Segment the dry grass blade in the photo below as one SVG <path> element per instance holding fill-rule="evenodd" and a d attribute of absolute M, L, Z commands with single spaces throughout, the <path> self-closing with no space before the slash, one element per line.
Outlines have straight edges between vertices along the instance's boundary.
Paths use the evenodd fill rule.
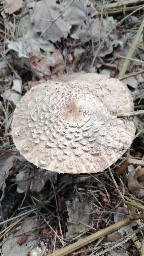
<path fill-rule="evenodd" d="M 125 61 L 119 74 L 118 78 L 121 79 L 121 78 L 125 73 L 129 64 L 130 60 L 128 59 L 131 58 L 135 50 L 138 43 L 140 37 L 142 33 L 144 26 L 144 19 L 143 19 L 141 24 L 134 39 L 127 55 L 127 59 Z"/>
<path fill-rule="evenodd" d="M 28 215 L 37 210 L 35 207 L 34 209 L 32 209 L 28 211 L 14 217 L 8 219 L 1 222 L 0 221 L 0 226 L 12 221 L 17 219 L 26 215 Z"/>

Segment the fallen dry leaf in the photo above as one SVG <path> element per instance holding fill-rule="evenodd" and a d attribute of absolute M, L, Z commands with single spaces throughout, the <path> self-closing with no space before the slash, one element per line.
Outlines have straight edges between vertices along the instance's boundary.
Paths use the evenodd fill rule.
<path fill-rule="evenodd" d="M 140 198 L 144 196 L 144 182 L 138 182 L 138 181 L 134 167 L 131 165 L 129 166 L 128 167 L 129 172 L 128 179 L 128 187 L 131 193 L 138 197 L 140 197 Z"/>
<path fill-rule="evenodd" d="M 19 244 L 20 245 L 24 244 L 27 240 L 28 239 L 28 235 L 24 234 L 17 240 L 18 245 Z"/>
<path fill-rule="evenodd" d="M 21 31 L 20 34 L 19 39 L 18 37 L 17 41 L 13 41 L 7 40 L 8 49 L 16 51 L 18 53 L 18 57 L 20 58 L 25 57 L 25 58 L 29 58 L 29 56 L 33 56 L 38 57 L 40 56 L 42 52 L 51 52 L 54 48 L 54 46 L 49 42 L 44 41 L 43 39 L 38 36 L 36 32 L 34 32 L 33 28 L 31 25 L 30 21 L 29 16 L 26 15 L 19 23 L 17 26 L 18 30 Z M 27 28 L 27 30 L 24 29 L 23 26 Z"/>
<path fill-rule="evenodd" d="M 38 247 L 33 248 L 30 253 L 29 256 L 38 256 L 43 255 L 43 249 L 37 246 Z M 45 251 L 45 246 L 43 246 L 43 247 Z"/>
<path fill-rule="evenodd" d="M 22 8 L 23 4 L 23 0 L 5 0 L 3 6 L 5 13 L 11 14 L 16 12 L 17 11 L 21 8 Z"/>
<path fill-rule="evenodd" d="M 3 113 L 4 113 L 4 109 L 1 101 L 0 102 L 0 121 Z"/>
<path fill-rule="evenodd" d="M 7 67 L 7 62 L 5 60 L 1 60 L 0 58 L 0 74 L 1 78 L 4 74 L 5 77 L 8 72 Z M 1 85 L 0 87 L 0 92 L 1 90 Z"/>
<path fill-rule="evenodd" d="M 51 234 L 51 230 L 49 228 L 45 228 L 42 230 L 42 234 L 43 238 L 49 238 L 47 237 Z"/>
<path fill-rule="evenodd" d="M 106 205 L 110 204 L 109 203 L 109 199 L 106 194 L 101 191 L 99 191 L 99 193 L 101 197 L 102 202 Z"/>
<path fill-rule="evenodd" d="M 120 228 L 116 231 L 112 233 L 107 236 L 107 241 L 112 242 L 117 242 L 118 240 L 123 238 L 124 239 L 125 234 L 127 234 L 129 229 L 131 228 L 131 225 L 128 225 Z M 114 222 L 116 223 L 126 218 L 128 213 L 128 210 L 126 208 L 122 207 L 118 207 L 116 213 L 114 215 Z M 123 243 L 121 246 L 121 247 L 125 248 L 129 245 L 127 243 Z"/>
<path fill-rule="evenodd" d="M 23 193 L 28 191 L 29 190 L 37 192 L 40 192 L 43 188 L 47 180 L 54 182 L 57 180 L 57 173 L 50 172 L 46 170 L 41 170 L 40 168 L 34 171 L 34 174 L 33 174 L 31 169 L 26 167 L 24 171 L 20 170 L 16 176 L 17 186 L 17 192 L 19 193 Z"/>
<path fill-rule="evenodd" d="M 144 182 L 144 167 L 139 170 L 136 170 L 136 175 L 138 182 Z"/>
<path fill-rule="evenodd" d="M 66 238 L 68 239 L 72 238 L 76 236 L 85 230 L 88 224 L 89 225 L 90 223 L 90 214 L 91 210 L 90 205 L 92 203 L 91 200 L 87 201 L 86 198 L 85 198 L 81 196 L 80 199 L 76 194 L 74 199 L 70 201 L 67 201 L 66 203 L 68 214 L 67 229 Z"/>
<path fill-rule="evenodd" d="M 9 50 L 13 50 L 17 53 L 18 59 L 24 57 L 25 59 L 25 64 L 29 69 L 32 68 L 39 74 L 39 76 L 43 77 L 47 80 L 47 76 L 52 76 L 50 75 L 55 74 L 57 75 L 64 72 L 65 66 L 65 62 L 62 55 L 60 51 L 53 46 L 50 42 L 46 42 L 35 33 L 32 28 L 28 24 L 28 28 L 27 33 L 23 35 L 23 38 L 18 38 L 20 39 L 16 42 L 11 41 L 7 40 Z M 7 97 L 11 97 L 9 96 L 7 91 L 7 93 L 5 93 Z M 10 96 L 13 97 L 18 95 L 14 95 Z M 15 64 L 16 66 L 17 64 L 18 60 Z M 24 22 L 26 22 L 25 19 Z"/>
<path fill-rule="evenodd" d="M 21 95 L 20 94 L 10 89 L 6 89 L 8 90 L 5 90 L 4 94 L 3 92 L 1 96 L 6 100 L 10 101 L 14 103 L 14 105 L 18 105 L 16 104 L 20 101 Z"/>
<path fill-rule="evenodd" d="M 37 2 L 32 16 L 31 17 L 32 21 L 34 25 L 34 30 L 37 32 L 41 32 L 43 36 L 44 40 L 49 40 L 53 42 L 60 41 L 60 38 L 66 38 L 68 35 L 70 31 L 71 27 L 71 25 L 62 18 L 61 12 L 63 11 L 64 7 L 62 4 L 58 4 L 56 0 L 51 1 L 49 0 L 44 0 L 46 1 L 41 1 Z"/>
<path fill-rule="evenodd" d="M 4 183 L 6 178 L 8 177 L 10 169 L 13 167 L 14 156 L 11 153 L 7 152 L 3 154 L 0 157 L 0 189 Z"/>
<path fill-rule="evenodd" d="M 133 89 L 136 89 L 138 86 L 138 79 L 137 81 L 136 77 L 132 76 L 133 77 L 129 77 L 122 80 L 124 84 L 128 85 L 129 86 Z"/>
<path fill-rule="evenodd" d="M 126 171 L 129 164 L 128 160 L 124 161 L 118 168 L 117 173 L 118 176 L 121 175 Z"/>
<path fill-rule="evenodd" d="M 13 82 L 12 90 L 14 90 L 16 92 L 21 94 L 22 92 L 22 80 L 18 79 L 14 79 Z"/>
<path fill-rule="evenodd" d="M 144 186 L 142 187 L 141 185 L 138 181 L 135 176 L 130 176 L 129 174 L 128 181 L 128 187 L 131 193 L 138 197 L 143 197 L 144 195 Z"/>
<path fill-rule="evenodd" d="M 83 0 L 79 1 L 80 0 L 74 0 L 68 8 L 67 7 L 63 14 L 64 19 L 72 26 L 75 28 L 71 30 L 72 32 L 70 35 L 71 37 L 75 39 L 79 39 L 82 41 L 86 41 L 90 39 L 93 35 L 96 36 L 99 32 L 99 27 L 100 29 L 99 22 L 98 13 L 95 7 L 87 0 Z M 67 0 L 66 2 L 65 6 L 66 8 Z"/>
<path fill-rule="evenodd" d="M 40 54 L 40 56 L 36 58 L 35 56 L 32 61 L 32 58 L 31 61 L 33 65 L 36 69 L 37 70 L 44 76 L 49 76 L 53 74 L 54 76 L 54 74 L 58 75 L 64 72 L 65 66 L 65 62 L 59 50 L 55 49 L 54 49 L 50 52 L 48 52 L 44 54 Z"/>
<path fill-rule="evenodd" d="M 127 217 L 128 211 L 126 208 L 122 207 L 118 207 L 118 208 L 115 214 L 114 215 L 114 222 L 116 223 L 122 220 Z"/>
<path fill-rule="evenodd" d="M 19 171 L 19 172 L 16 176 L 17 187 L 17 191 L 18 193 L 22 193 L 27 192 L 30 187 L 31 177 L 30 172 L 25 170 L 23 171 Z"/>
<path fill-rule="evenodd" d="M 15 234 L 13 229 L 13 233 L 9 234 L 8 235 L 3 241 L 2 250 L 2 255 L 5 256 L 25 256 L 29 255 L 30 251 L 36 246 L 37 246 L 37 239 L 39 235 L 38 226 L 39 228 L 40 223 L 38 219 L 33 217 L 31 218 L 27 217 L 26 219 L 22 221 L 23 222 L 19 225 L 20 226 L 15 228 Z M 26 239 L 24 234 L 28 234 L 26 244 L 25 242 L 20 244 L 17 241 L 22 242 L 21 238 Z"/>
<path fill-rule="evenodd" d="M 32 180 L 31 182 L 31 186 L 30 187 L 31 191 L 33 191 L 40 192 L 44 186 L 47 180 L 49 180 L 55 182 L 57 179 L 57 175 L 59 174 L 55 173 L 45 170 L 43 170 L 39 168 L 35 174 L 35 175 Z"/>

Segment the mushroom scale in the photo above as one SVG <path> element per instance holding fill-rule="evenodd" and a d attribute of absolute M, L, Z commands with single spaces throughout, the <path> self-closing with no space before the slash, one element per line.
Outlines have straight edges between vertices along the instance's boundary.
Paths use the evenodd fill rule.
<path fill-rule="evenodd" d="M 43 84 L 38 85 L 26 93 L 17 105 L 13 115 L 12 130 L 13 141 L 20 152 L 28 161 L 39 167 L 52 171 L 62 173 L 92 173 L 101 172 L 117 161 L 120 156 L 128 149 L 132 142 L 135 132 L 135 127 L 133 121 L 122 118 L 117 118 L 117 112 L 125 113 L 133 110 L 133 104 L 131 96 L 126 86 L 116 79 L 108 79 L 104 76 L 93 74 L 83 74 L 68 82 L 59 82 L 49 81 Z"/>

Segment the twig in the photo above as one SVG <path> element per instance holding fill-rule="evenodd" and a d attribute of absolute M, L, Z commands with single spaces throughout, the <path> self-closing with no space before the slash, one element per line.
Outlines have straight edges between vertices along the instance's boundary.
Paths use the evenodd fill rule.
<path fill-rule="evenodd" d="M 63 256 L 67 255 L 72 252 L 79 249 L 84 246 L 89 244 L 102 237 L 108 235 L 108 234 L 113 232 L 122 227 L 125 226 L 129 225 L 132 221 L 137 220 L 141 218 L 144 218 L 144 214 L 140 215 L 130 215 L 126 218 L 110 226 L 95 233 L 83 239 L 81 239 L 76 242 L 65 247 L 55 251 L 51 254 L 46 255 L 49 256 Z"/>
<path fill-rule="evenodd" d="M 122 7 L 126 5 L 130 5 L 134 4 L 132 5 L 140 4 L 144 4 L 144 0 L 125 0 L 121 1 L 117 1 L 116 3 L 110 3 L 104 7 L 107 8 L 117 8 Z"/>
<path fill-rule="evenodd" d="M 117 71 L 118 68 L 116 64 L 105 63 L 102 59 L 103 58 L 99 57 L 101 64 L 104 66 L 116 69 Z M 143 72 L 144 72 L 144 71 L 143 70 Z"/>
<path fill-rule="evenodd" d="M 125 204 L 130 205 L 134 207 L 143 212 L 144 212 L 144 205 L 143 205 L 140 203 L 136 201 L 129 198 L 130 197 L 125 196 L 124 199 Z"/>
<path fill-rule="evenodd" d="M 11 65 L 7 60 L 4 54 L 2 53 L 4 52 L 0 52 L 0 53 L 2 57 L 6 62 L 9 67 L 13 72 L 14 73 L 16 78 L 21 79 L 20 77 L 16 72 Z"/>
<path fill-rule="evenodd" d="M 140 130 L 135 136 L 135 138 L 139 137 L 139 135 L 144 133 L 144 129 Z"/>
<path fill-rule="evenodd" d="M 0 226 L 4 224 L 19 218 L 24 216 L 27 215 L 28 215 L 37 210 L 37 208 L 33 208 L 35 209 L 32 209 L 19 215 L 8 219 L 4 221 L 0 222 Z"/>
<path fill-rule="evenodd" d="M 143 7 L 144 6 L 140 7 L 135 10 L 125 17 L 114 26 L 103 39 L 101 42 L 101 43 L 98 48 L 94 56 L 92 61 L 91 68 L 92 69 L 94 65 L 94 63 L 101 48 L 101 47 L 105 41 L 106 39 L 111 33 L 114 29 L 117 29 L 115 28 L 119 25 L 125 20 L 136 12 L 137 12 L 143 8 Z"/>
<path fill-rule="evenodd" d="M 128 112 L 130 113 L 125 113 L 119 114 L 121 113 L 117 114 L 117 117 L 129 117 L 133 116 L 144 115 L 144 110 L 137 110 L 139 111 Z"/>
<path fill-rule="evenodd" d="M 3 236 L 4 236 L 11 230 L 20 222 L 25 218 L 23 217 L 19 219 L 18 220 L 11 224 L 3 230 L 0 232 L 0 238 L 1 240 Z"/>
<path fill-rule="evenodd" d="M 115 185 L 115 187 L 116 187 L 121 198 L 124 199 L 124 197 L 119 189 L 117 184 L 111 171 L 110 170 L 110 174 Z"/>
<path fill-rule="evenodd" d="M 144 19 L 143 19 L 140 26 L 134 39 L 129 50 L 128 55 L 127 53 L 127 58 L 124 63 L 122 67 L 118 76 L 119 79 L 124 75 L 126 71 L 130 61 L 130 59 L 132 56 L 137 46 L 138 42 L 143 30 L 144 26 Z"/>
<path fill-rule="evenodd" d="M 141 69 L 141 70 L 127 74 L 120 78 L 120 80 L 121 80 L 134 76 L 138 75 L 142 73 L 144 73 L 144 69 Z"/>
<path fill-rule="evenodd" d="M 43 219 L 44 221 L 48 226 L 54 234 L 55 235 L 55 239 L 56 237 L 64 247 L 64 245 L 63 239 L 61 239 L 59 235 L 57 233 L 52 227 L 46 219 L 45 218 Z M 42 214 L 41 216 L 43 217 Z"/>
<path fill-rule="evenodd" d="M 140 165 L 140 166 L 144 166 L 144 161 L 138 159 L 132 158 L 128 158 L 128 160 L 127 160 L 129 164 Z"/>
<path fill-rule="evenodd" d="M 143 228 L 143 224 L 141 227 L 134 231 L 129 234 L 128 234 L 117 241 L 112 243 L 110 243 L 110 247 L 107 248 L 103 250 L 99 253 L 94 254 L 96 253 L 94 253 L 91 255 L 89 256 L 98 256 L 103 255 L 107 252 L 111 251 L 116 248 L 123 245 L 125 243 L 131 239 L 138 233 L 141 231 L 139 230 Z"/>
<path fill-rule="evenodd" d="M 67 9 L 73 2 L 75 0 L 72 0 L 64 9 L 64 10 L 60 12 L 60 14 L 54 19 L 56 20 L 53 20 L 51 24 L 41 33 L 40 37 L 42 37 L 47 30 L 53 25 L 56 21 Z"/>
<path fill-rule="evenodd" d="M 53 182 L 51 182 L 51 185 L 54 193 L 56 206 L 56 210 L 58 221 L 60 231 L 61 237 L 61 239 L 60 239 L 63 246 L 64 246 L 64 240 L 63 236 L 62 229 L 60 221 L 59 211 L 58 204 L 59 206 L 57 199 L 55 188 Z"/>
<path fill-rule="evenodd" d="M 123 7 L 118 8 L 105 10 L 107 14 L 112 15 L 119 13 L 122 13 L 120 12 L 124 13 L 132 11 L 137 9 L 139 7 L 137 6 L 129 6 L 131 7 L 124 6 L 126 7 L 121 8 Z M 139 5 L 140 8 L 140 6 L 143 7 L 143 5 Z"/>
<path fill-rule="evenodd" d="M 135 96 L 135 100 L 140 99 L 139 103 L 144 97 L 144 93 L 139 93 Z"/>
<path fill-rule="evenodd" d="M 143 5 L 144 3 L 144 1 L 142 0 L 124 0 L 122 1 L 116 1 L 116 3 L 112 3 L 106 4 L 104 6 L 104 11 L 108 13 L 108 14 L 112 14 L 119 13 L 125 11 L 125 12 L 129 11 L 129 12 L 136 9 L 138 7 Z M 98 7 L 99 12 L 100 10 L 102 6 L 101 5 L 99 6 Z"/>
<path fill-rule="evenodd" d="M 121 55 L 118 55 L 119 58 L 121 58 L 125 59 L 129 61 L 134 61 L 138 62 L 142 64 L 144 64 L 144 61 L 137 59 L 131 58 L 127 56 L 126 57 Z"/>
<path fill-rule="evenodd" d="M 5 192 L 6 184 L 4 181 L 4 184 L 3 184 L 1 189 L 2 193 L 1 197 L 0 198 L 0 204 L 2 202 L 5 196 Z"/>
<path fill-rule="evenodd" d="M 134 106 L 136 110 L 143 109 L 144 109 L 144 105 L 138 105 Z"/>

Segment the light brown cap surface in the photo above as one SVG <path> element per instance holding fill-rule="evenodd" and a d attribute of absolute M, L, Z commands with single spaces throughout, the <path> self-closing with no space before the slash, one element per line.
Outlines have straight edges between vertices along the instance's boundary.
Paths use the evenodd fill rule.
<path fill-rule="evenodd" d="M 61 173 L 94 173 L 103 171 L 118 160 L 121 156 L 130 146 L 134 138 L 135 130 L 134 123 L 126 118 L 117 118 L 117 113 L 127 113 L 133 111 L 133 103 L 131 95 L 128 89 L 123 83 L 116 79 L 108 79 L 104 76 L 96 74 L 83 74 L 68 82 L 59 82 L 49 81 L 43 84 L 38 85 L 27 92 L 18 104 L 14 112 L 12 127 L 12 132 L 13 140 L 17 148 L 26 159 L 37 166 L 42 168 Z"/>

